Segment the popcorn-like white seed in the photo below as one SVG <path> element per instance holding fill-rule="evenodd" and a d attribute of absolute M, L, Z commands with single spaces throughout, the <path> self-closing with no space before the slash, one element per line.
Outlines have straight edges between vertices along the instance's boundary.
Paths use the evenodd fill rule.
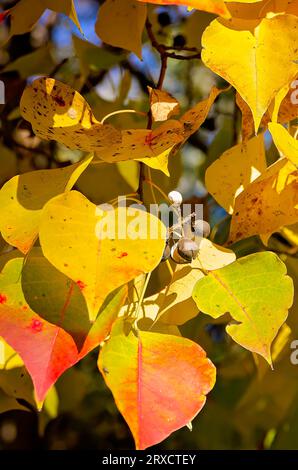
<path fill-rule="evenodd" d="M 180 192 L 176 191 L 171 191 L 168 195 L 168 197 L 172 204 L 177 205 L 181 205 L 183 201 L 183 198 Z"/>

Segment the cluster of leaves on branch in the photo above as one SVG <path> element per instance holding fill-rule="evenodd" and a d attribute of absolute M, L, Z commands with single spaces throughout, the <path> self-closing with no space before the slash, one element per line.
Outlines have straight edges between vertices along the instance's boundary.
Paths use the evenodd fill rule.
<path fill-rule="evenodd" d="M 98 367 L 132 433 L 137 449 L 144 449 L 162 441 L 177 429 L 189 425 L 205 404 L 206 397 L 215 385 L 216 368 L 200 345 L 182 336 L 178 327 L 205 314 L 217 320 L 228 314 L 226 333 L 243 348 L 262 357 L 272 366 L 272 343 L 284 329 L 293 298 L 293 283 L 277 250 L 268 248 L 271 235 L 278 232 L 297 245 L 298 195 L 297 95 L 292 87 L 298 75 L 298 3 L 293 0 L 248 0 L 244 1 L 204 0 L 163 1 L 127 0 L 106 0 L 100 7 L 95 30 L 103 45 L 97 46 L 75 36 L 74 41 L 75 54 L 80 64 L 80 76 L 58 81 L 59 69 L 49 61 L 50 70 L 35 70 L 27 56 L 25 66 L 20 57 L 6 71 L 19 70 L 23 80 L 22 95 L 10 120 L 28 125 L 42 147 L 48 141 L 75 152 L 80 157 L 71 164 L 8 175 L 0 193 L 0 228 L 5 248 L 1 255 L 0 296 L 0 334 L 5 358 L 3 370 L 17 352 L 17 366 L 24 365 L 33 380 L 37 408 L 41 409 L 51 389 L 62 374 L 100 345 Z M 230 225 L 226 239 L 219 245 L 214 242 L 214 229 L 209 239 L 197 237 L 198 255 L 189 263 L 162 262 L 166 241 L 166 229 L 159 219 L 137 207 L 167 199 L 164 188 L 175 189 L 176 183 L 170 169 L 179 164 L 179 153 L 188 140 L 194 139 L 218 99 L 231 95 L 234 101 L 235 137 L 233 144 L 209 164 L 204 175 L 207 191 L 226 212 Z M 126 55 L 131 52 L 142 58 L 143 44 L 147 42 L 160 58 L 160 72 L 155 86 L 148 87 L 148 99 L 144 108 L 98 111 L 91 106 L 94 98 L 88 91 L 89 73 L 107 69 L 117 61 L 130 68 Z M 194 74 L 198 63 L 224 79 L 210 89 L 207 97 L 197 99 L 184 109 L 164 86 L 171 73 L 171 61 L 192 62 Z M 81 29 L 73 0 L 21 0 L 0 15 L 9 27 L 8 40 L 31 30 L 46 9 L 65 14 Z M 197 32 L 196 45 L 165 44 L 153 24 L 155 10 L 159 5 L 188 6 L 195 21 L 193 27 Z M 91 177 L 102 190 L 101 202 L 112 202 L 118 215 L 125 213 L 126 225 L 123 229 L 127 235 L 130 222 L 136 221 L 140 238 L 101 238 L 96 229 L 106 213 L 104 204 L 101 213 L 87 188 Z M 256 252 L 236 258 L 237 247 L 254 235 L 263 240 Z M 134 208 L 117 206 L 116 196 L 127 196 Z M 273 140 L 277 157 L 271 160 L 266 151 L 269 138 Z M 152 239 L 146 230 L 152 223 L 158 227 L 159 237 Z M 128 182 L 135 178 L 136 185 L 120 184 L 120 171 Z M 163 188 L 156 174 L 168 179 Z M 208 19 L 202 31 L 200 18 Z M 4 151 L 0 161 L 10 158 Z"/>

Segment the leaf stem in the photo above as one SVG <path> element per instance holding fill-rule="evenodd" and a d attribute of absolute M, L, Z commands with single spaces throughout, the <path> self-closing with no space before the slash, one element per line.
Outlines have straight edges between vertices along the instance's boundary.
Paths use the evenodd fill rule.
<path fill-rule="evenodd" d="M 134 110 L 135 109 L 122 109 L 124 110 L 119 110 L 112 112 L 107 115 L 101 120 L 101 124 L 104 124 L 105 121 L 111 117 L 115 115 L 127 113 L 131 113 L 138 114 L 144 116 L 146 116 L 146 113 Z"/>
<path fill-rule="evenodd" d="M 137 306 L 135 314 L 135 320 L 137 320 L 145 295 L 147 289 L 151 276 L 152 272 L 149 272 L 146 276 L 146 277 L 140 296 Z"/>

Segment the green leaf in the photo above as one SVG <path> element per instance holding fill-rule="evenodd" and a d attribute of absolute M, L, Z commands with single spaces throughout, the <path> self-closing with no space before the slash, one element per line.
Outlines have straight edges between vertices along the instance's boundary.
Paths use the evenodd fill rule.
<path fill-rule="evenodd" d="M 227 312 L 231 314 L 234 321 L 229 324 L 226 329 L 228 334 L 239 344 L 253 352 L 260 353 L 271 365 L 271 345 L 281 326 L 286 321 L 289 309 L 293 301 L 293 284 L 291 278 L 286 275 L 286 268 L 283 262 L 274 253 L 264 252 L 250 255 L 240 259 L 234 263 L 221 269 L 211 272 L 205 277 L 197 282 L 194 288 L 193 295 L 199 309 L 214 318 L 218 318 Z"/>
<path fill-rule="evenodd" d="M 90 72 L 97 72 L 101 70 L 107 70 L 117 64 L 126 59 L 128 53 L 114 53 L 104 48 L 99 47 L 92 44 L 87 41 L 81 39 L 76 36 L 73 36 L 73 42 L 76 54 L 80 61 L 80 66 L 82 74 L 87 77 Z"/>
<path fill-rule="evenodd" d="M 37 49 L 33 52 L 22 56 L 10 63 L 4 68 L 4 72 L 14 71 L 18 71 L 21 77 L 26 80 L 30 76 L 41 74 L 49 74 L 54 69 L 55 65 L 51 52 L 51 49 L 49 45 L 47 45 Z"/>

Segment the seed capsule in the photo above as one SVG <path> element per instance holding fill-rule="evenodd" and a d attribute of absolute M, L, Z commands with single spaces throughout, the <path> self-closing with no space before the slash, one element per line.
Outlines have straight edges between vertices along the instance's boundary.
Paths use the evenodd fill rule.
<path fill-rule="evenodd" d="M 182 204 L 183 200 L 181 193 L 177 191 L 171 191 L 168 195 L 168 197 L 172 204 L 177 205 L 175 206 L 180 206 Z"/>
<path fill-rule="evenodd" d="M 210 231 L 211 231 L 209 223 L 205 221 L 198 220 L 194 222 L 194 229 L 195 235 L 200 236 L 204 236 L 202 237 L 206 238 L 210 235 Z"/>
<path fill-rule="evenodd" d="M 181 264 L 191 263 L 191 261 L 197 257 L 199 252 L 199 248 L 196 242 L 190 239 L 186 238 L 182 238 L 172 247 L 171 252 L 171 257 L 176 263 Z"/>

